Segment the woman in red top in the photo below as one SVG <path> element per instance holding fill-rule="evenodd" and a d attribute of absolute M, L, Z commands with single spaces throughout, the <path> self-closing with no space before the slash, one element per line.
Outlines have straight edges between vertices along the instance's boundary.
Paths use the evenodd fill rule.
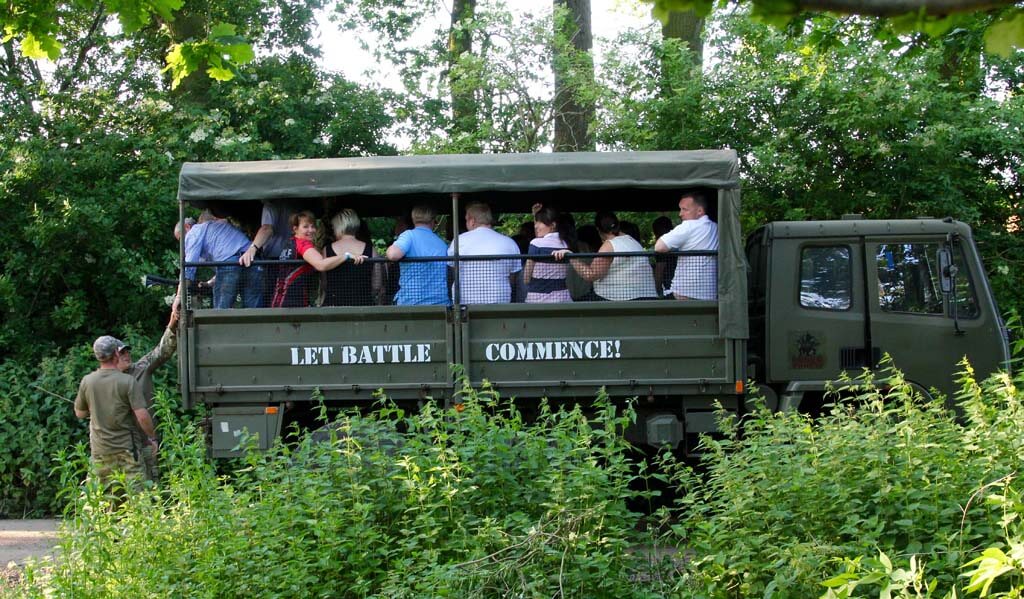
<path fill-rule="evenodd" d="M 273 303 L 273 307 L 309 307 L 311 291 L 315 286 L 317 279 L 315 273 L 330 270 L 349 260 L 353 260 L 358 265 L 366 258 L 362 256 L 353 256 L 348 253 L 342 255 L 325 258 L 314 244 L 317 228 L 315 215 L 308 211 L 303 211 L 292 215 L 290 222 L 293 232 L 294 253 L 285 250 L 281 255 L 281 259 L 303 259 L 306 263 L 290 270 L 286 275 L 279 280 Z"/>

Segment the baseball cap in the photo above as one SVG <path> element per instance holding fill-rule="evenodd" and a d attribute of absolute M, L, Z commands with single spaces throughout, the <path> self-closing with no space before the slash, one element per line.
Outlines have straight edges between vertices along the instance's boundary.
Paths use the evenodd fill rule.
<path fill-rule="evenodd" d="M 105 361 L 111 359 L 118 353 L 124 350 L 130 349 L 130 346 L 118 339 L 107 334 L 96 339 L 93 344 L 93 349 L 95 357 L 101 361 Z"/>

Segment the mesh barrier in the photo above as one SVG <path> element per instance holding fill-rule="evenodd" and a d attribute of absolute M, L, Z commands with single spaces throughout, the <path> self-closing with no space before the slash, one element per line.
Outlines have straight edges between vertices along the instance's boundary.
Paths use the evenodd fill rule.
<path fill-rule="evenodd" d="M 407 258 L 395 263 L 376 257 L 358 265 L 348 262 L 322 274 L 303 261 L 258 261 L 246 269 L 233 264 L 186 263 L 186 267 L 197 267 L 195 281 L 187 286 L 186 307 L 192 309 L 240 307 L 281 308 L 323 306 L 356 306 L 542 303 L 679 299 L 717 300 L 717 251 L 657 253 L 649 252 L 613 253 L 576 253 L 557 261 L 553 256 L 522 255 Z"/>

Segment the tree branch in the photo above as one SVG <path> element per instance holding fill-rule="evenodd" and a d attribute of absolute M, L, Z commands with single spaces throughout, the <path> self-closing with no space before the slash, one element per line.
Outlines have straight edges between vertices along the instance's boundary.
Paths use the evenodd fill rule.
<path fill-rule="evenodd" d="M 869 16 L 890 17 L 920 12 L 928 16 L 942 16 L 954 13 L 982 11 L 1013 5 L 1013 0 L 799 0 L 799 9 L 809 11 L 822 11 Z"/>
<path fill-rule="evenodd" d="M 74 83 L 89 51 L 95 47 L 94 35 L 104 21 L 106 16 L 105 5 L 102 3 L 97 3 L 96 12 L 88 31 L 81 43 L 75 62 L 67 75 L 61 83 L 58 90 L 62 93 L 66 92 Z"/>

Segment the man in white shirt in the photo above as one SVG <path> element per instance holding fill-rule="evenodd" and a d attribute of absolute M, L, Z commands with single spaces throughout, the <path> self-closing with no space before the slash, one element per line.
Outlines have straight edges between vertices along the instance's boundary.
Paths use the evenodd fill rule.
<path fill-rule="evenodd" d="M 709 196 L 703 191 L 686 192 L 679 201 L 681 224 L 658 239 L 654 251 L 663 253 L 671 250 L 690 251 L 718 251 L 718 239 L 717 224 L 707 216 Z M 671 288 L 675 299 L 717 300 L 717 254 L 707 256 L 680 256 L 676 268 Z"/>
<path fill-rule="evenodd" d="M 513 258 L 506 260 L 459 260 L 460 280 L 460 302 L 466 304 L 509 303 L 513 286 L 517 284 L 522 265 L 521 260 Z M 494 219 L 490 206 L 481 202 L 474 202 L 467 205 L 465 214 L 466 232 L 459 235 L 458 242 L 460 257 L 473 256 L 520 255 L 520 249 L 514 240 L 493 230 Z M 455 255 L 455 245 L 453 241 L 448 250 L 448 256 Z"/>

